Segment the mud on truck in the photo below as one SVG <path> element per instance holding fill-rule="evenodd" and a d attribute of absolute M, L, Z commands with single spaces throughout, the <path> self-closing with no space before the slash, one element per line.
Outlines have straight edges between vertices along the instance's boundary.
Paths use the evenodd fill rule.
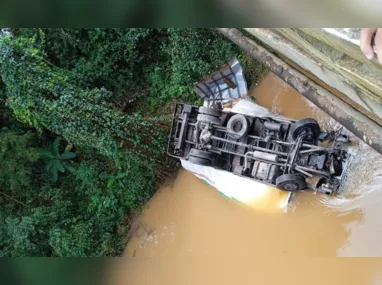
<path fill-rule="evenodd" d="M 276 187 L 281 190 L 292 192 L 308 189 L 331 195 L 339 191 L 350 156 L 346 150 L 349 140 L 348 136 L 344 135 L 339 131 L 322 132 L 318 123 L 314 119 L 308 118 L 297 121 L 277 116 L 261 117 L 256 117 L 230 112 L 225 112 L 215 108 L 201 107 L 184 104 L 177 104 L 174 108 L 173 116 L 167 151 L 169 155 L 198 165 L 217 168 L 223 170 Z"/>

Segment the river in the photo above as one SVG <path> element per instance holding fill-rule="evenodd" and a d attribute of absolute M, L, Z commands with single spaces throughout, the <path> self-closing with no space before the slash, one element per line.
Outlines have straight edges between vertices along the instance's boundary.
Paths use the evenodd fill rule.
<path fill-rule="evenodd" d="M 364 143 L 353 137 L 354 142 L 350 150 L 354 157 L 343 192 L 336 198 L 310 192 L 299 192 L 285 212 L 274 203 L 284 195 L 276 189 L 269 188 L 265 203 L 260 201 L 247 205 L 225 198 L 215 189 L 185 170 L 181 170 L 175 180 L 162 188 L 150 201 L 135 224 L 131 238 L 126 248 L 124 268 L 126 284 L 159 284 L 280 284 L 283 280 L 285 284 L 382 284 L 378 270 L 379 260 L 362 259 L 329 259 L 325 257 L 350 256 L 382 256 L 382 221 L 380 217 L 382 200 L 382 157 Z M 340 125 L 270 72 L 251 93 L 257 103 L 289 118 L 298 119 L 308 117 L 316 118 L 323 129 L 339 128 Z M 236 275 L 232 280 L 221 277 L 228 270 Z M 310 278 L 308 283 L 302 281 L 304 276 Z M 286 282 L 289 278 L 296 278 L 292 283 Z M 317 257 L 307 262 L 306 257 Z M 193 272 L 198 268 L 200 274 Z M 295 257 L 288 260 L 284 257 Z"/>

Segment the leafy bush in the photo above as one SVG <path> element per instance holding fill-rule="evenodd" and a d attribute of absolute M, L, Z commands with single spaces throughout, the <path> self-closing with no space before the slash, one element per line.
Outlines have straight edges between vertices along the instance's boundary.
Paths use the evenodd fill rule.
<path fill-rule="evenodd" d="M 5 163 L 0 163 L 0 256 L 115 256 L 121 253 L 125 245 L 129 223 L 134 215 L 153 194 L 160 183 L 171 173 L 175 172 L 174 162 L 166 157 L 165 149 L 171 113 L 165 105 L 176 100 L 199 102 L 192 89 L 196 82 L 235 56 L 242 58 L 243 54 L 232 44 L 214 31 L 205 29 L 14 29 L 11 36 L 0 36 L 0 111 L 2 111 L 0 137 L 0 161 Z M 61 137 L 65 144 L 75 148 L 77 157 L 69 162 L 64 160 L 74 158 L 74 153 L 60 145 L 60 141 L 55 137 Z M 45 168 L 50 169 L 53 180 Z M 15 123 L 14 116 L 21 123 Z"/>
<path fill-rule="evenodd" d="M 150 120 L 143 121 L 139 116 L 125 116 L 111 107 L 105 100 L 111 95 L 104 88 L 88 90 L 77 87 L 67 70 L 52 67 L 46 63 L 44 56 L 37 48 L 35 38 L 18 37 L 13 39 L 5 37 L 0 44 L 0 62 L 2 78 L 7 87 L 9 105 L 20 121 L 33 125 L 38 129 L 46 128 L 52 132 L 61 135 L 71 143 L 81 145 L 92 146 L 104 154 L 111 155 L 112 149 L 117 147 L 113 140 L 118 138 L 125 140 L 137 149 L 142 148 L 142 141 L 154 139 L 155 130 L 153 128 Z M 148 152 L 152 150 L 145 145 Z"/>
<path fill-rule="evenodd" d="M 58 178 L 58 172 L 65 173 L 65 170 L 72 172 L 76 171 L 70 164 L 68 160 L 76 158 L 76 153 L 65 150 L 64 152 L 60 153 L 60 140 L 58 136 L 54 141 L 52 146 L 50 150 L 42 149 L 40 152 L 42 157 L 47 160 L 46 169 L 52 173 L 53 182 L 57 182 Z"/>
<path fill-rule="evenodd" d="M 197 81 L 206 76 L 217 69 L 222 65 L 241 53 L 239 49 L 216 32 L 208 29 L 170 29 L 167 31 L 169 40 L 162 44 L 162 49 L 168 59 L 165 64 L 156 64 L 150 75 L 152 90 L 150 98 L 151 104 L 156 104 L 165 100 L 176 98 L 182 96 L 185 100 L 194 101 L 198 99 L 193 90 Z"/>
<path fill-rule="evenodd" d="M 22 29 L 17 32 L 22 37 L 33 38 L 35 47 L 47 56 L 49 64 L 68 70 L 78 86 L 85 88 L 105 88 L 113 93 L 109 97 L 115 105 L 121 107 L 126 106 L 126 103 L 137 99 L 155 105 L 166 100 L 181 96 L 185 96 L 189 100 L 194 101 L 196 98 L 192 89 L 197 81 L 236 56 L 241 56 L 242 52 L 238 48 L 215 31 L 208 29 L 43 29 Z"/>
<path fill-rule="evenodd" d="M 39 157 L 38 150 L 32 146 L 35 136 L 33 133 L 29 132 L 22 134 L 18 134 L 13 131 L 0 131 L 0 185 L 1 185 L 10 191 L 9 195 L 14 191 L 18 190 L 22 187 L 28 186 L 33 167 L 33 163 L 37 161 Z M 4 196 L 9 194 L 1 192 Z"/>
<path fill-rule="evenodd" d="M 136 164 L 132 165 L 130 171 L 136 175 L 136 179 L 131 179 L 127 172 L 121 172 L 117 169 L 112 161 L 101 159 L 97 160 L 91 159 L 78 163 L 74 173 L 67 172 L 61 176 L 58 184 L 53 184 L 44 170 L 45 162 L 38 160 L 39 149 L 35 148 L 32 142 L 37 143 L 38 139 L 34 133 L 18 134 L 11 131 L 1 133 L 1 158 L 7 160 L 9 167 L 1 163 L 0 196 L 0 235 L 0 256 L 29 256 L 33 255 L 64 256 L 94 256 L 117 255 L 123 250 L 126 233 L 128 229 L 127 216 L 132 210 L 140 208 L 145 201 L 152 196 L 155 186 L 155 173 L 147 171 L 145 168 L 135 169 Z M 14 156 L 16 150 L 18 155 Z"/>

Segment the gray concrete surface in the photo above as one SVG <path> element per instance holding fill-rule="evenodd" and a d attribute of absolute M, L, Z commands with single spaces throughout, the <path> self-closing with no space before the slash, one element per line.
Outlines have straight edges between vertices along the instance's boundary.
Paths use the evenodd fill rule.
<path fill-rule="evenodd" d="M 303 74 L 269 51 L 269 48 L 265 48 L 249 38 L 236 29 L 217 28 L 217 30 L 271 70 L 275 74 L 328 114 L 354 134 L 378 152 L 382 154 L 382 126 L 359 111 L 350 104 L 345 101 L 313 81 Z M 262 34 L 270 43 L 277 42 L 274 46 L 279 47 L 284 43 L 281 38 L 273 33 L 262 29 L 258 29 L 257 34 Z M 293 53 L 289 53 L 294 56 L 288 58 L 295 63 L 305 64 L 311 70 L 320 67 L 319 63 L 312 60 L 309 61 Z M 325 67 L 321 65 L 321 68 L 326 71 Z M 286 43 L 287 48 L 290 45 Z"/>
<path fill-rule="evenodd" d="M 382 68 L 376 59 L 370 61 L 366 59 L 360 50 L 359 43 L 360 29 L 349 28 L 321 29 L 272 29 L 246 28 L 245 30 L 264 44 L 274 50 L 277 54 L 295 64 L 302 70 L 318 79 L 340 93 L 340 97 L 359 111 L 382 126 Z"/>

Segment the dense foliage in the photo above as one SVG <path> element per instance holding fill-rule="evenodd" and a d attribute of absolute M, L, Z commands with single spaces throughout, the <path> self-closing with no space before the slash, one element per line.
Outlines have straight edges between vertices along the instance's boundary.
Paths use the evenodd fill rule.
<path fill-rule="evenodd" d="M 0 256 L 93 256 L 118 255 L 122 252 L 132 217 L 153 194 L 161 181 L 176 169 L 173 162 L 165 156 L 165 147 L 170 111 L 167 106 L 176 100 L 194 102 L 198 100 L 192 91 L 195 82 L 235 56 L 246 62 L 250 62 L 235 46 L 212 30 L 170 29 L 14 29 L 11 35 L 0 35 Z M 262 75 L 260 71 L 252 79 Z"/>

